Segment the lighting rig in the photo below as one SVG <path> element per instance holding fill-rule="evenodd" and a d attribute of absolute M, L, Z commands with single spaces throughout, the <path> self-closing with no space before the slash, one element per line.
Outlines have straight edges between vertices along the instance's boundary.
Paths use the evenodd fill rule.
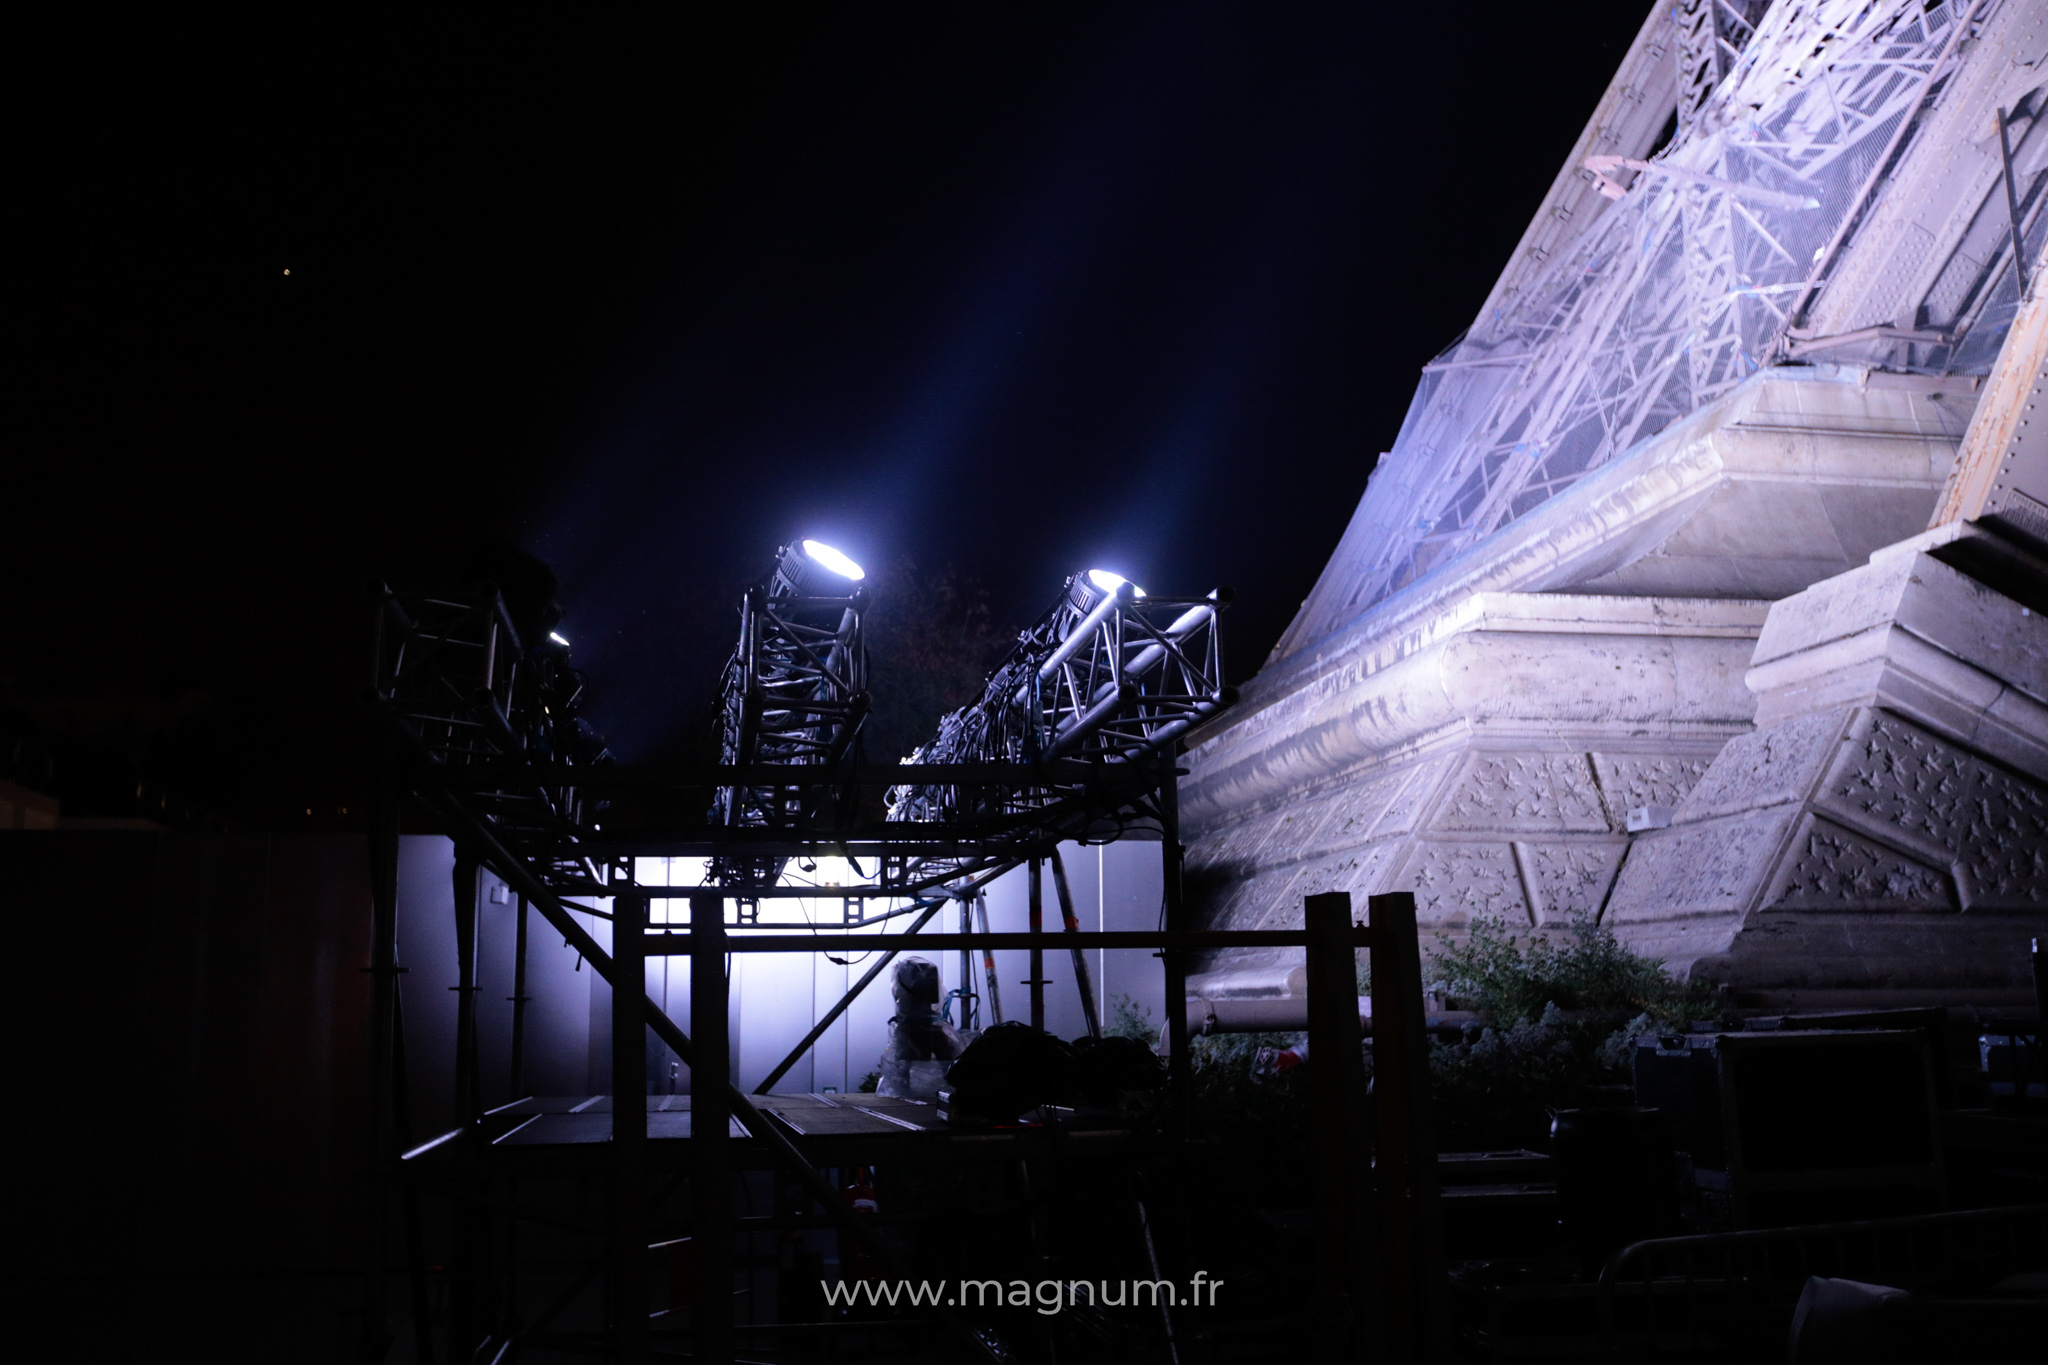
<path fill-rule="evenodd" d="M 862 621 L 867 604 L 862 567 L 834 547 L 809 539 L 782 549 L 766 582 L 749 589 L 741 600 L 739 645 L 725 669 L 721 686 L 721 763 L 733 767 L 835 767 L 857 761 L 860 732 L 871 705 Z M 852 811 L 851 786 L 783 785 L 732 785 L 718 788 L 710 813 L 710 824 L 729 829 L 795 829 L 812 827 L 824 813 L 827 827 L 842 824 Z M 779 879 L 784 857 L 727 855 L 713 859 L 710 877 L 723 884 L 771 884 Z"/>
<path fill-rule="evenodd" d="M 654 1321 L 645 1310 L 653 1232 L 678 1218 L 671 1195 L 689 1172 L 694 1279 L 717 1285 L 732 1275 L 735 1161 L 766 1169 L 895 1278 L 909 1274 L 898 1248 L 856 1215 L 825 1171 L 876 1159 L 1051 1161 L 1055 1134 L 1031 1125 L 986 1134 L 848 1109 L 832 1097 L 766 1093 L 902 950 L 1030 953 L 1033 1023 L 1044 1020 L 1039 861 L 1051 859 L 1084 1000 L 1086 949 L 1149 951 L 1160 959 L 1167 1001 L 1180 1002 L 1193 955 L 1223 949 L 1301 947 L 1326 968 L 1333 1000 L 1351 991 L 1356 948 L 1393 949 L 1374 982 L 1402 982 L 1421 1019 L 1412 901 L 1369 926 L 1354 925 L 1347 897 L 1333 897 L 1311 929 L 1194 931 L 1185 922 L 1174 789 L 1179 739 L 1234 699 L 1221 680 L 1217 615 L 1230 597 L 1158 598 L 1105 571 L 1075 576 L 968 705 L 905 765 L 861 765 L 857 742 L 868 707 L 859 566 L 814 541 L 799 543 L 743 602 L 740 646 L 727 670 L 721 765 L 617 764 L 576 713 L 584 682 L 543 613 L 522 615 L 490 584 L 460 595 L 398 595 L 379 585 L 373 708 L 386 725 L 381 772 L 371 810 L 370 1160 L 397 1178 L 374 1183 L 367 1213 L 366 1321 L 384 1322 L 395 1212 L 417 1227 L 419 1193 L 446 1193 L 455 1212 L 447 1339 L 478 1359 L 496 1359 L 523 1343 L 601 1341 L 549 1326 L 580 1287 L 536 1315 L 521 1305 L 513 1227 L 530 1218 L 597 1242 L 583 1284 L 604 1271 L 607 1346 L 618 1360 L 646 1360 Z M 498 1140 L 554 1118 L 484 1109 L 479 1076 L 476 871 L 488 866 L 520 897 L 514 982 L 524 983 L 529 905 L 610 990 L 611 1075 L 643 1075 L 650 1033 L 692 1071 L 686 1146 L 651 1143 L 654 1121 L 610 1121 L 607 1142 L 551 1139 L 530 1151 Z M 455 841 L 457 1128 L 422 1142 L 407 1134 L 396 926 L 400 808 L 409 799 L 430 813 Z M 732 953 L 874 952 L 878 960 L 752 1094 L 728 1070 L 729 957 Z M 1056 846 L 1136 827 L 1156 829 L 1162 856 L 1162 924 L 1155 930 L 1081 931 L 1072 910 Z M 710 822 L 605 830 L 602 794 L 633 788 L 679 791 L 716 789 Z M 1030 930 L 995 934 L 968 914 L 983 885 L 1025 862 L 1032 864 Z M 1190 1080 L 1186 1011 L 1168 1009 L 1170 1101 L 1162 1129 L 1186 1139 Z M 646 962 L 667 956 L 691 962 L 690 1031 L 640 988 Z M 830 854 L 873 865 L 872 886 L 782 886 L 785 862 Z M 688 1333 L 700 1359 L 733 1358 L 733 1303 L 712 1294 L 692 1308 Z M 846 897 L 845 925 L 771 923 L 748 912 L 758 899 L 816 897 Z M 647 862 L 698 857 L 717 870 L 704 886 L 663 886 L 641 879 Z M 974 1359 L 1001 1359 L 984 1332 L 946 1303 L 930 1314 Z M 868 830 L 850 826 L 850 789 L 890 786 L 889 821 Z M 816 1132 L 788 1106 L 809 1104 L 859 1128 L 843 1142 Z M 1353 1142 L 1334 1125 L 1320 1169 L 1336 1180 L 1355 1165 Z M 1390 1065 L 1382 1079 L 1380 1114 L 1407 1123 L 1404 1083 Z M 1340 1118 L 1362 1078 L 1331 1068 L 1327 1109 Z M 1355 1012 L 1330 1013 L 1349 1033 L 1317 1044 L 1331 1056 L 1358 1055 Z M 609 1172 L 600 1224 L 578 1214 L 597 1170 Z M 428 1268 L 416 1240 L 409 1259 L 415 1305 L 429 1302 Z M 961 908 L 959 932 L 919 932 L 950 902 Z M 655 901 L 688 899 L 688 921 L 656 920 Z M 433 1354 L 425 1308 L 414 1309 L 418 1351 Z M 866 897 L 913 904 L 877 916 L 858 910 Z M 516 983 L 512 1027 L 517 1057 L 525 987 Z M 1356 1260 L 1348 1250 L 1329 1264 L 1337 1284 Z M 899 933 L 867 927 L 896 915 L 913 916 Z M 1404 1014 L 1381 1008 L 1383 1035 Z M 1130 1137 L 1107 1129 L 1105 1153 Z M 610 920 L 607 943 L 587 923 Z"/>
<path fill-rule="evenodd" d="M 524 638 L 500 590 L 490 582 L 461 594 L 397 594 L 381 583 L 374 585 L 376 646 L 371 698 L 423 772 L 465 786 L 464 803 L 506 845 L 530 851 L 544 880 L 584 888 L 603 880 L 582 848 L 606 803 L 587 790 L 584 771 L 612 764 L 605 741 L 579 717 L 586 677 L 570 665 L 569 641 L 550 631 L 539 641 Z"/>
<path fill-rule="evenodd" d="M 1150 760 L 1167 753 L 1188 730 L 1235 701 L 1235 690 L 1223 684 L 1218 617 L 1232 595 L 1225 587 L 1198 598 L 1153 596 L 1116 574 L 1098 569 L 1069 577 L 1059 597 L 989 677 L 978 700 L 942 718 L 936 737 L 905 760 L 910 765 L 1010 764 L 1036 767 L 1036 780 L 988 784 L 907 782 L 887 792 L 889 821 L 1009 826 L 1019 842 L 1104 834 L 1159 813 L 1145 806 L 1160 777 Z M 939 871 L 944 859 L 926 859 L 907 879 L 922 883 Z"/>

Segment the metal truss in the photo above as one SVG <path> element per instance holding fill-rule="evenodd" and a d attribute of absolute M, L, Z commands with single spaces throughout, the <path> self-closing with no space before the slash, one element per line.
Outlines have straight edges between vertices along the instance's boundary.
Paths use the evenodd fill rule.
<path fill-rule="evenodd" d="M 807 543 L 783 548 L 767 582 L 748 591 L 742 600 L 739 646 L 724 672 L 721 689 L 721 762 L 732 766 L 832 766 L 857 760 L 860 731 L 871 704 L 867 686 L 867 655 L 861 625 L 868 598 L 849 576 L 806 549 Z M 788 829 L 811 826 L 825 805 L 848 814 L 847 792 L 813 786 L 721 786 L 709 814 L 712 824 L 731 829 Z M 712 877 L 720 882 L 773 883 L 780 871 L 780 859 L 722 857 L 713 863 Z"/>
<path fill-rule="evenodd" d="M 1590 156 L 1582 169 L 1612 204 L 1535 278 L 1428 365 L 1395 444 L 1376 469 L 1343 545 L 1275 653 L 1281 658 L 1335 628 L 1764 367 L 1826 352 L 1825 358 L 1935 373 L 1988 371 L 2019 291 L 2004 246 L 2006 188 L 1973 184 L 1977 244 L 1940 242 L 1953 256 L 1920 314 L 1845 336 L 1817 338 L 1806 325 L 1853 250 L 1895 171 L 1971 54 L 1963 38 L 1981 32 L 2002 0 L 1777 0 L 1684 0 L 1673 13 L 1678 98 L 1673 139 L 1648 159 Z M 2020 101 L 2017 200 L 2027 241 L 2037 241 L 2048 136 L 2032 137 L 2039 93 Z"/>
<path fill-rule="evenodd" d="M 916 764 L 1047 764 L 1037 784 L 904 783 L 888 792 L 889 821 L 942 824 L 1017 821 L 1074 835 L 1113 830 L 1126 821 L 1158 818 L 1145 800 L 1156 784 L 1149 760 L 1166 751 L 1188 730 L 1235 699 L 1222 680 L 1218 616 L 1230 598 L 1226 589 L 1198 598 L 1143 597 L 1132 585 L 1105 575 L 1077 574 L 1070 578 L 1057 600 L 990 676 L 978 701 L 944 717 L 935 738 L 904 761 Z M 1112 798 L 1112 786 L 1135 779 L 1140 787 Z"/>
<path fill-rule="evenodd" d="M 498 594 L 379 596 L 374 703 L 401 740 L 403 784 L 429 811 L 474 842 L 486 837 L 557 895 L 604 898 L 616 893 L 618 859 L 635 856 L 701 857 L 745 925 L 762 902 L 795 897 L 844 903 L 843 928 L 901 914 L 891 903 L 928 900 L 1050 852 L 1063 839 L 1105 837 L 1129 826 L 1171 827 L 1161 788 L 1171 785 L 1173 743 L 1191 726 L 1228 702 L 1214 620 L 1228 592 L 1201 598 L 1143 598 L 1074 581 L 991 680 L 1014 695 L 1009 707 L 981 703 L 946 718 L 952 750 L 911 767 L 861 765 L 856 740 L 868 704 L 859 619 L 864 597 L 809 594 L 810 570 L 786 551 L 773 578 L 742 604 L 742 651 L 726 669 L 725 762 L 714 767 L 618 765 L 575 713 L 585 683 L 558 642 L 526 647 Z M 708 822 L 603 834 L 596 818 L 621 790 L 684 792 L 709 786 L 719 793 Z M 851 860 L 859 883 L 821 889 L 783 878 L 788 862 L 827 854 Z M 867 829 L 852 824 L 854 790 L 896 787 L 889 823 Z"/>
<path fill-rule="evenodd" d="M 463 774 L 484 775 L 483 781 L 463 783 L 471 810 L 510 845 L 550 850 L 535 871 L 580 882 L 597 876 L 579 847 L 605 803 L 586 792 L 585 776 L 612 762 L 604 741 L 577 717 L 585 686 L 584 674 L 569 665 L 569 648 L 556 638 L 524 642 L 498 590 L 487 586 L 468 594 L 398 594 L 378 585 L 372 702 L 403 739 L 411 759 L 437 782 L 459 781 Z"/>
<path fill-rule="evenodd" d="M 835 941 L 878 946 L 884 956 L 776 1070 L 785 1073 L 894 954 L 906 947 L 1021 947 L 1032 953 L 1035 998 L 1045 946 L 1157 949 L 1169 1001 L 1183 998 L 1189 954 L 1224 947 L 1303 944 L 1349 992 L 1357 946 L 1415 964 L 1413 898 L 1385 898 L 1369 929 L 1354 930 L 1348 897 L 1329 897 L 1306 931 L 1194 935 L 1186 932 L 1173 760 L 1181 734 L 1233 698 L 1223 685 L 1215 617 L 1228 598 L 1139 598 L 1129 586 L 1076 579 L 994 675 L 981 702 L 949 718 L 938 765 L 861 767 L 855 745 L 866 702 L 859 596 L 819 596 L 805 565 L 784 552 L 773 578 L 743 605 L 741 650 L 727 671 L 726 762 L 712 769 L 615 764 L 573 714 L 583 685 L 558 643 L 524 646 L 500 596 L 379 597 L 374 702 L 400 752 L 385 764 L 372 818 L 373 959 L 371 1163 L 382 1170 L 398 1147 L 397 809 L 409 797 L 433 813 L 457 844 L 457 957 L 473 955 L 475 868 L 489 866 L 611 986 L 613 1075 L 642 1074 L 649 1030 L 693 1071 L 692 1175 L 706 1191 L 692 1225 L 699 1274 L 714 1279 L 728 1249 L 729 1119 L 737 1119 L 755 1149 L 891 1273 L 907 1273 L 819 1172 L 829 1154 L 805 1149 L 769 1121 L 727 1073 L 725 956 L 731 951 L 831 951 Z M 1162 856 L 1162 929 L 1146 933 L 1081 932 L 1056 866 L 1067 933 L 1006 935 L 915 936 L 949 902 L 964 904 L 1003 870 L 1136 819 L 1155 823 Z M 619 1121 L 604 1156 L 612 1177 L 606 1244 L 614 1306 L 644 1299 L 650 1180 L 645 1126 Z M 718 789 L 711 823 L 599 831 L 600 794 L 638 787 L 676 791 Z M 847 902 L 842 930 L 915 914 L 904 932 L 859 938 L 757 913 L 771 898 L 830 899 Z M 648 955 L 684 953 L 694 962 L 690 1035 L 639 987 Z M 450 1332 L 467 1353 L 502 1355 L 517 1337 L 478 1294 L 451 1309 Z M 400 1165 L 428 1156 L 492 1159 L 487 1117 L 476 1104 L 461 1128 L 408 1150 Z M 477 1267 L 465 1283 L 517 1285 L 508 1249 L 490 1250 L 489 1223 L 471 1216 L 459 1244 Z M 1172 1131 L 1185 1137 L 1190 1076 L 1186 1011 L 1168 1011 Z M 802 887 L 780 874 L 789 858 L 829 853 L 855 864 L 861 887 Z M 886 782 L 899 788 L 890 823 L 864 831 L 845 822 L 844 791 Z M 385 1297 L 387 1185 L 373 1191 L 367 1297 L 375 1321 Z M 707 857 L 722 884 L 666 886 L 639 879 L 647 860 Z M 731 1312 L 700 1305 L 691 1315 L 692 1347 L 706 1358 L 730 1359 Z M 615 1314 L 611 1330 L 620 1359 L 644 1354 L 649 1319 L 635 1309 Z M 475 1027 L 457 1022 L 457 1077 L 477 1075 Z M 655 901 L 689 899 L 687 933 L 651 921 Z M 1382 1083 L 1381 1113 L 1406 1123 L 1399 1075 Z M 1419 982 L 1419 966 L 1387 967 L 1374 980 Z M 612 921 L 608 946 L 590 934 L 585 915 Z M 868 914 L 866 895 L 910 906 Z M 955 1319 L 963 1344 L 995 1358 Z M 1331 1022 L 1356 1030 L 1348 1008 Z M 1334 1141 L 1330 1171 L 1344 1168 Z"/>

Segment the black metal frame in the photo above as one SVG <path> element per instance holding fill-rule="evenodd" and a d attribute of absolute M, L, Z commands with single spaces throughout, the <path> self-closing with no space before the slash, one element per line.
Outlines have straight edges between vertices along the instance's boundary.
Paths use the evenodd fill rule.
<path fill-rule="evenodd" d="M 860 733 L 870 706 L 863 622 L 868 597 L 849 580 L 813 561 L 800 544 L 782 548 L 767 582 L 746 592 L 741 602 L 739 644 L 721 680 L 721 757 L 724 765 L 774 771 L 795 766 L 838 767 L 857 756 Z M 827 828 L 838 825 L 850 814 L 850 788 L 766 781 L 719 786 L 710 813 L 711 824 L 728 829 L 791 829 L 816 827 L 822 806 L 830 806 Z M 728 852 L 714 858 L 711 880 L 728 884 L 774 883 L 782 861 L 773 855 L 737 857 Z"/>
<path fill-rule="evenodd" d="M 1123 593 L 1064 623 L 1072 648 L 1019 656 L 1061 693 L 1065 715 L 1097 742 L 985 755 L 981 761 L 867 769 L 841 761 L 683 767 L 617 766 L 572 716 L 580 681 L 560 655 L 522 646 L 495 591 L 470 599 L 381 597 L 374 706 L 384 721 L 383 787 L 371 823 L 374 994 L 371 1040 L 374 1169 L 395 1169 L 396 867 L 400 806 L 412 801 L 454 838 L 474 903 L 475 867 L 488 867 L 613 989 L 613 1076 L 642 1076 L 649 1029 L 692 1070 L 697 1275 L 703 1284 L 729 1281 L 730 1115 L 758 1153 L 893 1276 L 898 1258 L 849 1210 L 813 1160 L 725 1074 L 726 954 L 757 951 L 901 950 L 912 940 L 936 950 L 1044 949 L 1044 934 L 917 933 L 939 909 L 1020 863 L 1054 855 L 1059 843 L 1143 822 L 1160 832 L 1166 914 L 1159 932 L 1062 932 L 1061 946 L 1152 949 L 1163 960 L 1169 1001 L 1183 998 L 1189 954 L 1227 948 L 1295 946 L 1309 950 L 1314 980 L 1312 1047 L 1318 1056 L 1359 1055 L 1353 954 L 1366 946 L 1383 959 L 1375 974 L 1382 1237 L 1399 1249 L 1381 1257 L 1381 1322 L 1426 1331 L 1427 1307 L 1416 1296 L 1431 1278 L 1428 1124 L 1420 1096 L 1421 996 L 1412 897 L 1375 897 L 1372 928 L 1352 925 L 1348 896 L 1310 898 L 1308 930 L 1190 933 L 1181 890 L 1175 754 L 1186 726 L 1228 702 L 1226 691 L 1115 686 L 1122 717 L 1089 719 L 1096 673 L 1135 653 L 1155 675 L 1188 666 L 1187 642 L 1204 629 L 1213 683 L 1215 598 L 1149 602 L 1177 614 L 1135 643 L 1117 632 L 1138 616 Z M 1321 1166 L 1331 1189 L 1321 1305 L 1330 1344 L 1352 1354 L 1361 1346 L 1358 1153 L 1363 1070 L 1336 1066 L 1318 1075 Z M 726 918 L 725 902 L 817 891 L 771 884 L 783 858 L 828 854 L 875 859 L 874 880 L 836 895 L 920 900 L 911 934 L 775 935 Z M 644 1361 L 649 1343 L 646 1303 L 638 1301 L 650 1242 L 644 1198 L 649 1159 L 644 1125 L 625 1122 L 630 1105 L 612 1117 L 609 1246 L 611 1347 L 617 1360 Z M 689 788 L 800 794 L 776 807 L 783 823 L 605 833 L 597 822 L 608 792 Z M 909 774 L 939 819 L 840 829 L 807 794 L 902 781 Z M 692 957 L 692 1027 L 688 1035 L 637 987 L 648 954 Z M 733 879 L 720 886 L 666 887 L 634 882 L 634 858 L 707 856 Z M 369 1321 L 384 1321 L 388 1212 L 393 1191 L 414 1198 L 402 1178 L 376 1185 L 367 1289 Z M 1170 1102 L 1164 1126 L 1172 1138 L 1188 1135 L 1189 1039 L 1185 1010 L 1169 1008 Z M 693 1315 L 694 1351 L 703 1358 L 730 1358 L 731 1308 L 713 1296 Z M 450 1157 L 487 1143 L 484 1115 L 462 1105 L 463 1127 L 412 1152 Z M 577 922 L 567 897 L 610 898 L 614 948 L 608 953 Z M 693 905 L 688 933 L 654 933 L 646 921 L 651 899 L 687 896 Z M 509 1345 L 507 1305 L 469 1313 L 468 1331 L 490 1318 L 484 1359 Z M 991 1359 L 987 1345 L 947 1306 L 933 1312 L 969 1353 Z M 476 1031 L 458 1028 L 458 1074 L 474 1088 Z M 1030 717 L 1057 738 L 1063 713 L 1034 691 Z M 491 1217 L 478 1213 L 465 1226 L 471 1239 L 490 1235 Z M 849 932 L 883 916 L 849 915 Z"/>
<path fill-rule="evenodd" d="M 1782 1351 L 1796 1302 L 1809 1276 L 1848 1278 L 1933 1294 L 1981 1294 L 2002 1275 L 2037 1269 L 2048 1254 L 2048 1204 L 1656 1239 L 1635 1243 L 1613 1254 L 1599 1275 L 1600 1350 L 1608 1360 L 1755 1360 L 1762 1351 Z"/>

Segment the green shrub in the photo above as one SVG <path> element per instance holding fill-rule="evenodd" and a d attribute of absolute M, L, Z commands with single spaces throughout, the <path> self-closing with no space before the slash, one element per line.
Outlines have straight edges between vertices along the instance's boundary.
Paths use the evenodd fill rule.
<path fill-rule="evenodd" d="M 1482 1016 L 1457 1043 L 1432 1042 L 1430 1058 L 1440 1150 L 1465 1150 L 1546 1145 L 1549 1108 L 1570 1106 L 1591 1085 L 1625 1083 L 1635 1037 L 1708 1015 L 1714 1002 L 1709 990 L 1671 980 L 1659 963 L 1628 950 L 1609 929 L 1579 918 L 1560 936 L 1517 936 L 1502 919 L 1475 920 L 1465 943 L 1433 953 L 1428 967 L 1439 990 Z"/>
<path fill-rule="evenodd" d="M 1498 1024 L 1539 1017 L 1550 1004 L 1563 1011 L 1600 1011 L 1623 1015 L 1648 1014 L 1659 1023 L 1672 1024 L 1711 1011 L 1712 996 L 1703 989 L 1674 982 L 1659 963 L 1626 949 L 1610 930 L 1580 916 L 1558 937 L 1531 934 L 1525 939 L 1513 933 L 1505 920 L 1489 918 L 1472 921 L 1466 943 L 1433 953 L 1429 966 L 1440 990 Z"/>
<path fill-rule="evenodd" d="M 1135 1001 L 1129 994 L 1119 993 L 1113 1000 L 1111 1021 L 1103 1030 L 1105 1036 L 1131 1038 L 1151 1046 L 1156 1046 L 1160 1035 L 1158 1027 L 1152 1023 L 1150 1008 Z"/>

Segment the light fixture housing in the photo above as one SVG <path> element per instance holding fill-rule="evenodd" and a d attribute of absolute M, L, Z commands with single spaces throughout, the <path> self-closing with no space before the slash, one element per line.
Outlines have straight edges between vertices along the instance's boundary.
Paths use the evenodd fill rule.
<path fill-rule="evenodd" d="M 1097 568 L 1087 571 L 1087 578 L 1097 588 L 1106 593 L 1114 593 L 1129 580 L 1111 571 Z M 1144 590 L 1135 584 L 1131 584 L 1133 597 L 1140 598 L 1145 596 Z"/>
<path fill-rule="evenodd" d="M 857 581 L 864 579 L 865 573 L 861 566 L 836 548 L 812 539 L 805 539 L 801 543 L 805 556 L 819 566 L 850 580 Z"/>

